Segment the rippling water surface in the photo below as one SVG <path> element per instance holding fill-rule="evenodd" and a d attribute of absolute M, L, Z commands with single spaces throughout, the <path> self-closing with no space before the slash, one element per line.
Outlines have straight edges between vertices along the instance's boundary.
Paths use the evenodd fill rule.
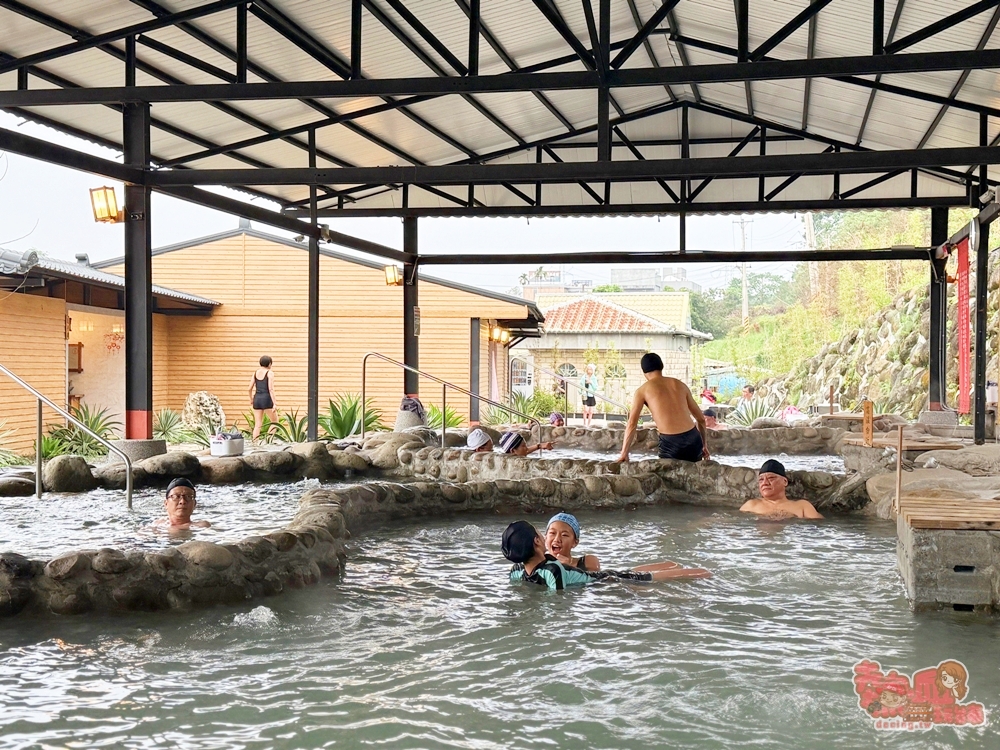
<path fill-rule="evenodd" d="M 713 580 L 642 585 L 611 583 L 557 593 L 508 583 L 497 541 L 509 518 L 469 516 L 383 530 L 352 539 L 348 569 L 343 580 L 236 608 L 132 616 L 0 620 L 0 748 L 100 747 L 119 748 L 608 748 L 941 748 L 998 747 L 992 716 L 1000 709 L 1000 652 L 994 619 L 963 613 L 912 614 L 903 598 L 895 564 L 893 525 L 860 519 L 780 524 L 692 507 L 582 515 L 584 549 L 617 566 L 672 559 L 714 570 Z M 908 673 L 953 658 L 970 665 L 970 699 L 986 702 L 990 726 L 983 729 L 938 728 L 915 734 L 877 733 L 853 696 L 852 665 L 865 657 Z"/>
<path fill-rule="evenodd" d="M 31 497 L 3 498 L 0 502 L 0 550 L 11 550 L 42 560 L 71 550 L 106 547 L 154 549 L 195 539 L 218 542 L 239 540 L 249 535 L 275 531 L 294 516 L 298 508 L 298 501 L 307 488 L 318 485 L 315 479 L 298 482 L 266 485 L 198 486 L 197 507 L 192 518 L 209 520 L 213 525 L 206 529 L 196 529 L 173 536 L 151 527 L 152 522 L 164 517 L 164 488 L 147 488 L 134 491 L 132 513 L 127 512 L 124 492 L 99 490 L 82 494 L 46 493 L 41 500 Z"/>

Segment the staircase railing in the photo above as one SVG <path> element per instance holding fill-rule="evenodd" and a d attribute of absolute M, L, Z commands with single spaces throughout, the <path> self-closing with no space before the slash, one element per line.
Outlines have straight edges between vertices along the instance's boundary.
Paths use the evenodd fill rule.
<path fill-rule="evenodd" d="M 370 357 L 374 357 L 407 371 L 412 372 L 442 385 L 442 407 L 441 447 L 445 447 L 447 424 L 446 414 L 447 390 L 449 388 L 520 417 L 529 422 L 533 422 L 538 428 L 539 443 L 541 440 L 541 424 L 538 419 L 513 409 L 508 406 L 475 393 L 423 371 L 376 352 L 368 352 L 362 358 L 361 422 L 361 438 L 364 439 L 366 432 L 366 384 L 367 362 Z"/>
<path fill-rule="evenodd" d="M 43 482 L 42 478 L 43 462 L 42 452 L 43 434 L 43 403 L 71 423 L 76 427 L 104 446 L 124 462 L 126 469 L 126 496 L 128 509 L 132 508 L 133 481 L 131 461 L 127 455 L 110 442 L 93 431 L 66 410 L 58 406 L 52 401 L 1 364 L 0 373 L 4 374 L 23 389 L 34 395 L 37 400 L 37 420 L 35 482 L 36 486 L 36 496 L 41 499 L 43 492 Z"/>

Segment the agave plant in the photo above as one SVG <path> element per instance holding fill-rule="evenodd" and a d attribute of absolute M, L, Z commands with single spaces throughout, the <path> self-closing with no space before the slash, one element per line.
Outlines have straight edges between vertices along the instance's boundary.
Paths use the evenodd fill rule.
<path fill-rule="evenodd" d="M 308 420 L 306 416 L 299 418 L 297 409 L 294 409 L 290 412 L 284 412 L 280 414 L 277 423 L 275 423 L 275 437 L 283 442 L 292 443 L 301 443 L 307 441 L 307 428 Z"/>
<path fill-rule="evenodd" d="M 354 393 L 342 393 L 336 395 L 335 399 L 329 399 L 327 412 L 318 416 L 318 423 L 323 432 L 326 439 L 343 439 L 360 432 L 361 426 L 361 400 L 359 395 Z M 371 399 L 367 399 L 364 413 L 365 431 L 376 431 L 384 428 L 381 411 L 374 407 Z"/>
<path fill-rule="evenodd" d="M 4 429 L 6 422 L 0 420 L 0 468 L 10 466 L 19 465 L 25 463 L 26 459 L 16 453 L 12 450 L 4 447 L 3 442 L 13 434 L 14 430 Z"/>
<path fill-rule="evenodd" d="M 502 407 L 488 406 L 481 413 L 481 422 L 486 425 L 490 426 L 494 426 L 510 424 L 514 417 L 510 411 Z"/>
<path fill-rule="evenodd" d="M 756 419 L 775 417 L 778 412 L 775 408 L 767 404 L 761 399 L 754 399 L 749 401 L 745 401 L 736 409 L 727 416 L 727 422 L 737 425 L 746 427 L 750 427 Z"/>
<path fill-rule="evenodd" d="M 73 452 L 68 445 L 62 438 L 51 435 L 43 435 L 41 441 L 41 453 L 43 460 L 47 460 L 56 456 L 68 454 Z M 37 452 L 37 440 L 34 444 L 36 454 Z"/>
<path fill-rule="evenodd" d="M 436 405 L 430 405 L 428 409 L 427 418 L 427 426 L 433 429 L 440 429 L 442 425 L 442 409 Z M 464 418 L 451 407 L 446 405 L 444 413 L 444 420 L 447 428 L 456 428 L 460 426 L 464 423 Z"/>
<path fill-rule="evenodd" d="M 539 404 L 534 400 L 533 396 L 527 396 L 519 392 L 512 393 L 511 407 L 514 411 L 534 417 L 538 417 Z M 512 418 L 517 417 L 517 415 L 513 415 Z"/>
<path fill-rule="evenodd" d="M 168 409 L 162 409 L 155 415 L 153 423 L 153 437 L 157 439 L 161 439 L 171 444 L 179 443 L 184 441 L 186 433 L 182 423 L 180 415 L 175 411 Z"/>
<path fill-rule="evenodd" d="M 88 457 L 99 457 L 107 454 L 107 448 L 91 435 L 71 423 L 67 426 L 57 426 L 49 429 L 49 435 L 62 441 L 67 448 L 65 452 Z M 116 430 L 121 427 L 121 423 L 109 417 L 107 408 L 91 409 L 86 403 L 70 409 L 70 414 L 94 433 L 104 440 L 114 439 Z"/>
<path fill-rule="evenodd" d="M 273 441 L 277 427 L 276 423 L 272 422 L 266 413 L 262 415 L 261 431 L 258 440 L 262 442 L 269 443 Z M 247 425 L 245 429 L 239 428 L 245 439 L 252 439 L 255 417 L 252 411 L 243 412 L 243 419 Z M 234 426 L 238 425 L 238 419 Z"/>
<path fill-rule="evenodd" d="M 212 421 L 207 419 L 199 426 L 195 428 L 183 428 L 181 434 L 179 442 L 185 442 L 197 444 L 204 448 L 210 448 L 211 444 L 211 438 L 215 436 L 218 432 L 218 428 Z"/>

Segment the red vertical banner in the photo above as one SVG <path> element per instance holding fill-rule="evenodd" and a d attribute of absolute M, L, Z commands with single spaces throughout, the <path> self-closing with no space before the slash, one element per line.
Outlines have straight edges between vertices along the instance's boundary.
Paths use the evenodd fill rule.
<path fill-rule="evenodd" d="M 957 296 L 958 312 L 957 316 L 958 326 L 958 333 L 959 371 L 958 376 L 959 389 L 958 394 L 958 413 L 963 414 L 970 414 L 970 342 L 971 330 L 969 304 L 970 300 L 969 273 L 969 238 L 964 238 L 957 246 L 958 281 Z"/>

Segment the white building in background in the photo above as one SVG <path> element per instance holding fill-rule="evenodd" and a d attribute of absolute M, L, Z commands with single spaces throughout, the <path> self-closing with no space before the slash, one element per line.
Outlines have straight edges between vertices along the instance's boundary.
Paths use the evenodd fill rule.
<path fill-rule="evenodd" d="M 687 279 L 686 269 L 673 265 L 664 266 L 631 266 L 611 268 L 611 284 L 621 287 L 623 292 L 657 292 L 666 289 L 676 291 L 701 292 L 700 285 Z"/>

